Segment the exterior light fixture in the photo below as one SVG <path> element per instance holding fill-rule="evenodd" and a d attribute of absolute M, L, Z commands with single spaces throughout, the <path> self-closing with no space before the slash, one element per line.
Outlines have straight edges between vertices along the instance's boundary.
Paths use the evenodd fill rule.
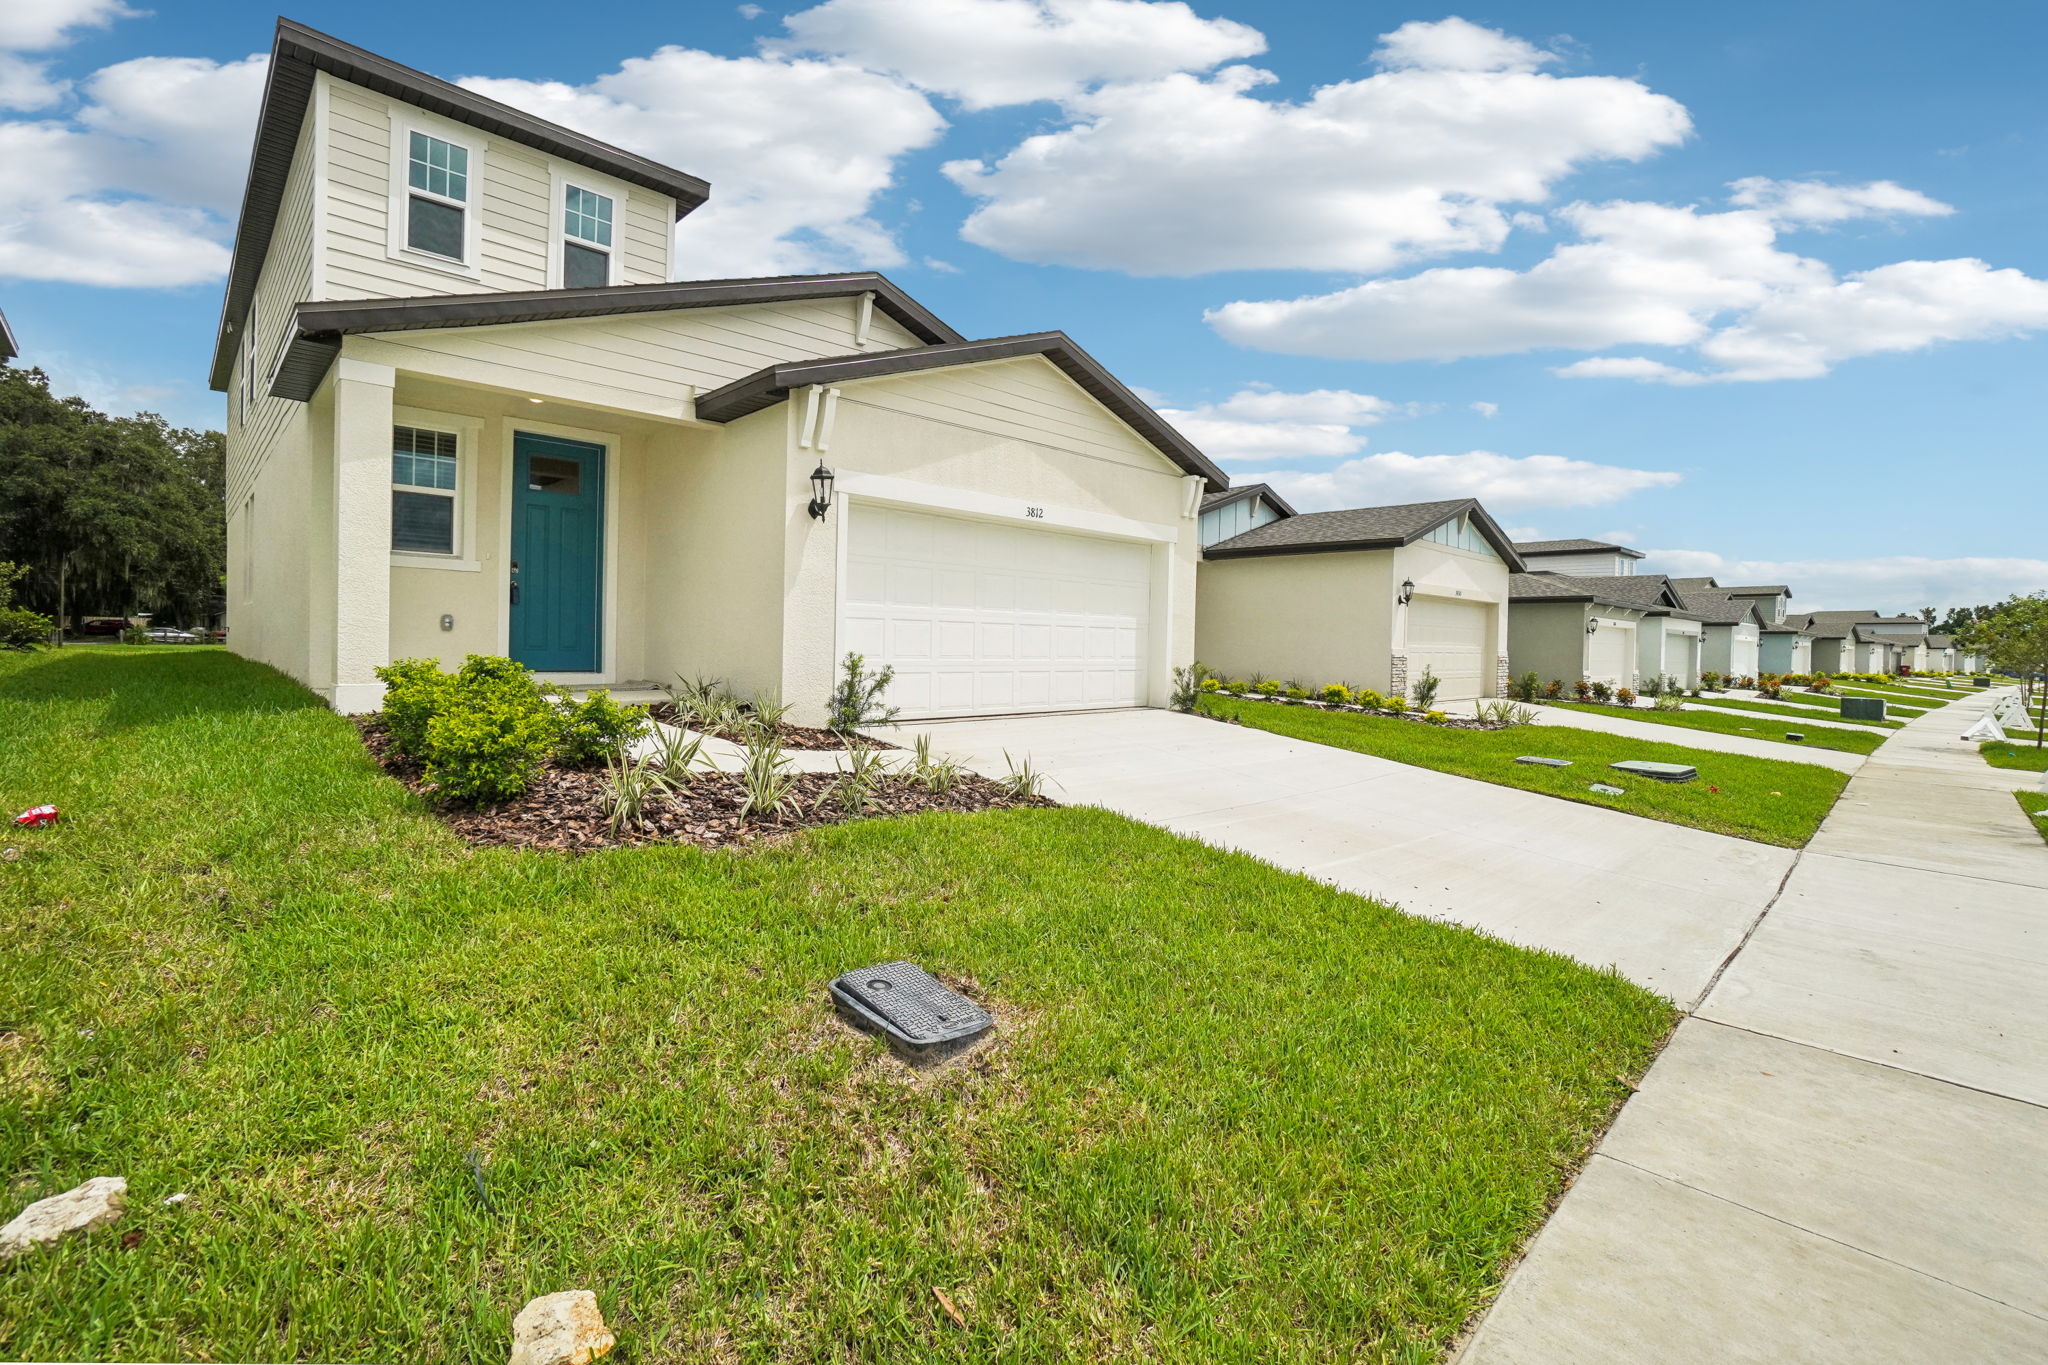
<path fill-rule="evenodd" d="M 1412 579 L 1407 579 L 1401 584 L 1399 598 L 1400 605 L 1406 606 L 1411 602 L 1415 589 L 1415 584 Z"/>
<path fill-rule="evenodd" d="M 1597 632 L 1599 625 L 1598 621 L 1589 619 L 1586 628 L 1586 634 L 1591 635 Z"/>
<path fill-rule="evenodd" d="M 812 518 L 823 520 L 829 511 L 835 475 L 833 471 L 825 466 L 821 461 L 810 477 L 813 494 L 808 509 Z"/>
<path fill-rule="evenodd" d="M 535 397 L 529 397 L 528 402 L 535 404 L 539 404 L 544 402 L 543 398 Z"/>

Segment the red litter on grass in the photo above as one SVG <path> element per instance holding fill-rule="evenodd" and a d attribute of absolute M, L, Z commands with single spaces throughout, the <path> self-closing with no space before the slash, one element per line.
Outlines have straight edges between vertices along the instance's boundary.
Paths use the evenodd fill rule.
<path fill-rule="evenodd" d="M 59 820 L 59 812 L 56 806 L 46 804 L 29 809 L 16 817 L 14 823 L 18 826 L 36 827 L 53 825 Z"/>

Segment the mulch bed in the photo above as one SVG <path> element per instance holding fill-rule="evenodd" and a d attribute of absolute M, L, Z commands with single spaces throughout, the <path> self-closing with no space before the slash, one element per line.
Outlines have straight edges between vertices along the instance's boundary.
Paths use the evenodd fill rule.
<path fill-rule="evenodd" d="M 814 751 L 846 751 L 848 746 L 842 736 L 830 730 L 783 724 L 778 735 L 784 749 Z M 680 712 L 672 703 L 660 702 L 648 706 L 649 715 L 657 720 L 673 724 L 680 721 Z M 900 747 L 868 736 L 861 736 L 863 748 L 896 749 Z M 710 730 L 719 737 L 743 744 L 747 738 L 745 734 Z"/>
<path fill-rule="evenodd" d="M 1058 803 L 1046 797 L 1016 798 L 991 780 L 964 772 L 945 795 L 934 794 L 905 776 L 884 778 L 859 816 L 848 813 L 832 792 L 840 779 L 831 773 L 798 775 L 792 790 L 800 809 L 781 819 L 743 815 L 744 789 L 737 775 L 697 772 L 683 791 L 650 801 L 642 811 L 648 827 L 610 833 L 603 801 L 605 773 L 548 766 L 523 795 L 496 807 L 478 809 L 436 802 L 437 815 L 471 845 L 578 851 L 659 843 L 689 843 L 704 847 L 747 846 L 777 841 L 807 829 L 863 818 L 908 815 L 931 811 L 973 812 L 1012 808 L 1055 808 Z M 430 802 L 436 799 L 418 762 L 392 749 L 388 733 L 372 718 L 357 721 L 366 747 L 384 771 Z"/>

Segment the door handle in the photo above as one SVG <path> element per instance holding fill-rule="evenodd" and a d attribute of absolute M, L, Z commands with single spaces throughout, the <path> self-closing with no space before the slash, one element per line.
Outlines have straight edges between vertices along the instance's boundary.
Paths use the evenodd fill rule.
<path fill-rule="evenodd" d="M 519 564 L 515 560 L 510 567 L 509 598 L 511 605 L 518 606 L 520 599 L 519 572 Z"/>

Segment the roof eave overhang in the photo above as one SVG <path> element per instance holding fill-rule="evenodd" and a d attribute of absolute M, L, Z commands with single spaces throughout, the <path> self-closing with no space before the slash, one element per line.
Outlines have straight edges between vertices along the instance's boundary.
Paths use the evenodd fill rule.
<path fill-rule="evenodd" d="M 1046 332 L 1013 337 L 956 342 L 876 354 L 784 363 L 770 366 L 699 397 L 695 414 L 704 421 L 729 422 L 785 401 L 793 391 L 814 385 L 834 385 L 1035 356 L 1045 359 L 1187 473 L 1201 476 L 1213 491 L 1228 488 L 1228 476 L 1189 441 L 1062 332 Z"/>
<path fill-rule="evenodd" d="M 566 290 L 416 297 L 410 299 L 301 303 L 296 308 L 293 332 L 270 389 L 272 396 L 307 401 L 319 387 L 347 335 L 583 319 L 875 294 L 876 306 L 918 336 L 937 344 L 960 340 L 959 334 L 879 273 L 859 272 L 845 275 L 708 281 Z"/>
<path fill-rule="evenodd" d="M 1310 554 L 1387 551 L 1400 548 L 1409 542 L 1399 537 L 1384 537 L 1376 539 L 1321 543 L 1294 543 L 1266 546 L 1252 546 L 1228 548 L 1228 541 L 1204 549 L 1203 558 L 1216 560 Z"/>

